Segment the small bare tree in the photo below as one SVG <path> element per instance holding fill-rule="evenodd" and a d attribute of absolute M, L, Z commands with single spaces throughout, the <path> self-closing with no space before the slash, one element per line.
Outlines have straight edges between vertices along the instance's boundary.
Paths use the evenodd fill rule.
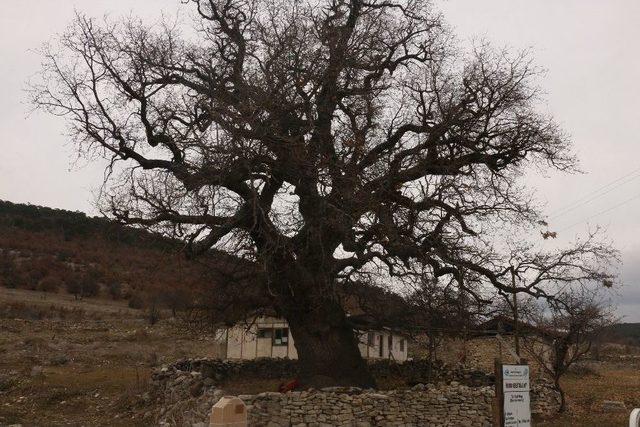
<path fill-rule="evenodd" d="M 457 337 L 465 339 L 467 335 L 473 328 L 486 305 L 477 301 L 464 290 L 455 279 L 443 280 L 436 280 L 430 275 L 426 274 L 417 278 L 414 282 L 415 286 L 407 298 L 408 303 L 412 310 L 411 325 L 419 337 L 426 340 L 428 358 L 433 365 L 437 359 L 437 350 L 445 339 Z M 466 357 L 465 353 L 461 357 Z"/>
<path fill-rule="evenodd" d="M 612 268 L 619 260 L 619 252 L 601 237 L 601 230 L 597 229 L 565 248 L 544 251 L 537 249 L 533 243 L 523 243 L 511 244 L 503 261 L 507 266 L 502 270 L 511 280 L 511 287 L 508 291 L 498 290 L 504 304 L 500 310 L 513 318 L 516 353 L 520 354 L 519 326 L 520 320 L 531 317 L 531 311 L 536 312 L 536 301 L 530 298 L 524 301 L 518 299 L 519 295 L 529 296 L 534 295 L 551 302 L 560 303 L 565 296 L 564 290 L 576 291 L 593 289 L 594 284 L 603 288 L 613 287 L 616 276 Z"/>
<path fill-rule="evenodd" d="M 529 335 L 523 343 L 528 355 L 534 359 L 549 377 L 553 380 L 555 389 L 560 393 L 560 412 L 566 411 L 566 398 L 560 380 L 567 372 L 571 366 L 588 355 L 594 342 L 605 328 L 613 324 L 615 320 L 610 306 L 606 305 L 597 297 L 598 293 L 584 289 L 579 291 L 567 291 L 557 295 L 555 299 L 543 305 L 539 305 L 538 310 L 530 314 L 528 321 L 537 329 L 539 333 Z"/>

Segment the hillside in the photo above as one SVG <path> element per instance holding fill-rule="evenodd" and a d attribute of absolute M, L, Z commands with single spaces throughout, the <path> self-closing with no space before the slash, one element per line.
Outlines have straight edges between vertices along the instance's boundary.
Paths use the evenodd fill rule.
<path fill-rule="evenodd" d="M 52 292 L 64 291 L 94 296 L 98 294 L 116 299 L 128 299 L 131 307 L 140 308 L 157 305 L 176 310 L 194 305 L 205 306 L 209 312 L 215 311 L 215 322 L 235 320 L 245 312 L 270 305 L 264 294 L 256 285 L 253 264 L 219 252 L 214 252 L 189 262 L 180 251 L 181 243 L 144 230 L 128 227 L 105 218 L 89 217 L 83 213 L 45 207 L 0 201 L 0 285 L 11 288 Z M 406 305 L 402 298 L 381 288 L 361 284 L 345 290 L 345 303 L 353 314 L 368 314 L 387 324 L 403 323 L 408 315 Z"/>
<path fill-rule="evenodd" d="M 640 323 L 620 323 L 608 327 L 606 333 L 607 341 L 634 346 L 640 346 Z"/>
<path fill-rule="evenodd" d="M 27 204 L 19 204 L 0 200 L 0 227 L 4 230 L 22 230 L 37 233 L 48 233 L 66 241 L 79 240 L 99 237 L 107 241 L 129 246 L 166 250 L 177 245 L 169 240 L 143 230 L 126 227 L 108 219 L 99 217 L 90 217 L 83 213 Z"/>
<path fill-rule="evenodd" d="M 177 305 L 183 305 L 197 292 L 206 292 L 213 288 L 217 279 L 213 273 L 211 262 L 219 263 L 221 256 L 209 257 L 190 262 L 181 254 L 180 243 L 146 231 L 124 226 L 104 218 L 90 217 L 82 213 L 44 207 L 0 201 L 0 284 L 6 287 L 55 292 L 66 291 L 79 297 L 102 295 L 117 299 L 124 298 L 129 300 L 132 307 L 140 308 L 153 303 L 165 303 L 175 309 Z"/>

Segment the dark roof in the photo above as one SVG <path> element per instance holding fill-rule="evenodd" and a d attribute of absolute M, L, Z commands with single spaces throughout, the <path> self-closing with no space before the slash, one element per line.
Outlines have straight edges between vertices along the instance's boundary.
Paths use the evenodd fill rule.
<path fill-rule="evenodd" d="M 504 334 L 513 334 L 516 326 L 513 318 L 503 315 L 497 315 L 476 326 L 476 330 L 481 331 L 483 335 L 494 335 L 499 333 Z M 522 334 L 541 334 L 540 329 L 526 322 L 518 321 L 517 326 L 518 332 Z"/>
<path fill-rule="evenodd" d="M 379 331 L 386 330 L 401 335 L 407 335 L 407 330 L 401 327 L 386 323 L 370 315 L 364 314 L 354 315 L 348 317 L 348 321 L 354 329 L 361 331 L 373 331 L 371 330 Z"/>

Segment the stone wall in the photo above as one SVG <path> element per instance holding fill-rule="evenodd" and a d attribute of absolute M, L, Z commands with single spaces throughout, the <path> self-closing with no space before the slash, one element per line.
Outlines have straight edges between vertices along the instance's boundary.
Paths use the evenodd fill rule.
<path fill-rule="evenodd" d="M 216 383 L 221 383 L 231 377 L 236 378 L 285 379 L 291 379 L 298 376 L 298 360 L 262 358 L 249 360 L 227 360 L 205 358 L 201 359 L 183 359 L 154 373 L 154 378 L 159 380 L 173 371 L 198 372 L 205 378 L 209 378 Z M 456 381 L 469 386 L 486 386 L 494 383 L 494 375 L 475 369 L 468 369 L 461 365 L 448 365 L 439 361 L 433 364 L 423 359 L 414 360 L 398 363 L 386 359 L 382 360 L 369 361 L 369 370 L 378 381 L 390 378 L 410 386 L 420 383 L 445 382 Z"/>
<path fill-rule="evenodd" d="M 493 391 L 492 387 L 469 387 L 454 383 L 450 385 L 437 387 L 418 385 L 406 390 L 380 391 L 363 391 L 356 389 L 324 389 L 320 391 L 308 391 L 283 393 L 262 393 L 254 396 L 246 395 L 238 396 L 248 405 L 249 425 L 259 427 L 306 427 L 353 426 L 361 427 L 374 426 L 458 426 L 462 425 L 475 426 L 490 426 L 491 422 Z"/>
<path fill-rule="evenodd" d="M 558 413 L 560 405 L 560 394 L 555 390 L 551 381 L 543 378 L 536 379 L 531 379 L 531 391 L 530 395 L 531 399 L 531 409 L 532 415 L 542 418 L 546 418 L 554 416 Z"/>
<path fill-rule="evenodd" d="M 260 358 L 248 360 L 234 360 L 211 358 L 200 358 L 198 359 L 182 359 L 173 364 L 156 371 L 153 375 L 157 378 L 162 378 L 172 371 L 193 372 L 199 372 L 203 378 L 209 378 L 218 383 L 222 382 L 231 377 L 237 378 L 240 377 L 270 379 L 291 379 L 298 375 L 298 361 L 284 358 Z"/>
<path fill-rule="evenodd" d="M 362 390 L 355 388 L 330 388 L 298 392 L 280 393 L 267 392 L 256 395 L 244 395 L 238 396 L 248 405 L 249 425 L 259 427 L 314 427 L 347 426 L 365 427 L 380 426 L 491 426 L 493 413 L 492 407 L 495 394 L 493 386 L 470 387 L 454 382 L 447 385 L 427 385 L 419 384 L 409 389 L 382 391 Z M 544 417 L 556 412 L 558 408 L 558 395 L 546 384 L 537 384 L 532 391 L 532 414 Z"/>
<path fill-rule="evenodd" d="M 466 424 L 479 426 L 491 424 L 491 404 L 494 394 L 491 374 L 475 378 L 464 371 L 448 371 L 447 375 L 438 378 L 437 384 L 418 384 L 388 391 L 363 390 L 356 388 L 331 388 L 283 393 L 270 392 L 240 396 L 249 406 L 250 425 L 272 427 L 286 426 L 315 427 L 335 425 L 364 426 L 413 426 L 426 425 L 441 426 Z M 188 426 L 197 425 L 207 419 L 211 406 L 225 394 L 221 386 L 222 380 L 232 376 L 243 376 L 249 374 L 254 377 L 281 378 L 295 371 L 297 364 L 293 361 L 268 359 L 252 361 L 234 362 L 211 359 L 184 360 L 156 371 L 152 377 L 155 390 L 151 398 L 160 404 L 160 411 L 155 415 L 158 423 L 170 426 Z M 533 413 L 544 416 L 556 414 L 558 406 L 558 396 L 549 383 L 539 379 L 533 379 L 531 398 Z M 380 375 L 385 372 L 396 375 L 420 373 L 421 364 L 417 362 L 406 366 L 377 364 L 371 367 Z M 466 383 L 445 379 L 451 377 L 461 377 Z M 481 386 L 471 386 L 474 382 Z"/>

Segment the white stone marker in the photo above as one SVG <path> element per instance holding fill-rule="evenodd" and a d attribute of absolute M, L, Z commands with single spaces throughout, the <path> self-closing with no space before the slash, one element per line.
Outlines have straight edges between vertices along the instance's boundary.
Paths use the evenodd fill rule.
<path fill-rule="evenodd" d="M 629 422 L 629 427 L 640 427 L 640 408 L 634 408 L 630 415 Z"/>
<path fill-rule="evenodd" d="M 531 427 L 530 393 L 529 367 L 526 365 L 502 365 L 502 382 L 504 397 L 504 427 Z"/>
<path fill-rule="evenodd" d="M 240 399 L 234 396 L 223 396 L 212 408 L 210 419 L 210 427 L 247 427 L 247 411 L 244 402 Z"/>

